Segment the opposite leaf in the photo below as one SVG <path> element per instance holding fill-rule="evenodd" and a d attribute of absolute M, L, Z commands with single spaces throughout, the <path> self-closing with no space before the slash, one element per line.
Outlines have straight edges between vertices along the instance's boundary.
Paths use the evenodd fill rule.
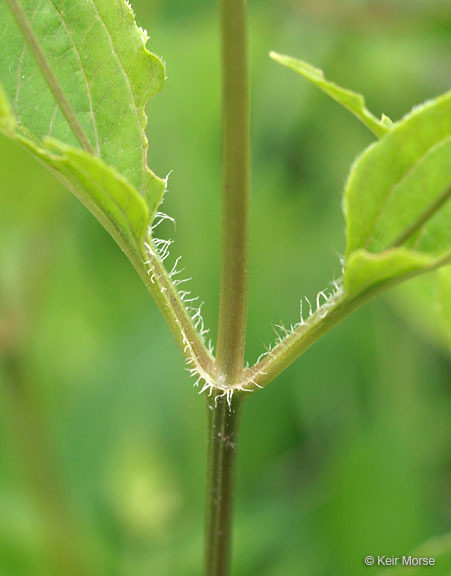
<path fill-rule="evenodd" d="M 347 242 L 345 276 L 345 283 L 348 293 L 355 295 L 377 284 L 399 279 L 446 264 L 451 258 L 451 163 L 451 93 L 448 93 L 417 108 L 399 123 L 380 141 L 369 147 L 354 164 L 346 186 L 345 199 L 345 209 L 347 224 Z"/>
<path fill-rule="evenodd" d="M 145 130 L 147 122 L 145 107 L 150 97 L 161 89 L 164 81 L 164 70 L 161 61 L 145 48 L 146 34 L 137 28 L 132 10 L 125 0 L 86 0 L 80 3 L 69 0 L 22 0 L 21 5 L 25 11 L 38 42 L 64 94 L 97 155 L 107 164 L 114 167 L 147 200 L 152 212 L 159 203 L 164 186 L 156 183 L 156 176 L 147 168 L 147 152 L 148 146 Z M 11 103 L 13 112 L 22 135 L 39 144 L 49 136 L 75 148 L 78 144 L 45 81 L 5 2 L 0 2 L 0 80 Z"/>
<path fill-rule="evenodd" d="M 289 68 L 295 71 L 317 86 L 332 98 L 338 102 L 363 122 L 374 134 L 380 138 L 391 128 L 392 124 L 388 117 L 383 116 L 381 120 L 377 119 L 366 107 L 364 98 L 362 95 L 341 87 L 336 84 L 325 79 L 323 71 L 303 61 L 287 56 L 279 54 L 271 51 L 270 55 L 272 59 Z"/>

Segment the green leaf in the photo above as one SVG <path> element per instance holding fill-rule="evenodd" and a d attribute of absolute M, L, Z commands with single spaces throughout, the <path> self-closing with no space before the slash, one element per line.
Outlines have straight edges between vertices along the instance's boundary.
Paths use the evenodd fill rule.
<path fill-rule="evenodd" d="M 435 564 L 426 566 L 416 566 L 402 565 L 403 561 L 403 557 L 401 556 L 396 567 L 392 566 L 383 570 L 378 572 L 379 576 L 415 576 L 431 570 L 435 576 L 448 576 L 451 572 L 451 534 L 447 534 L 442 536 L 436 537 L 429 540 L 418 548 L 412 554 L 406 554 L 404 562 L 408 562 L 408 558 L 421 558 L 434 559 Z"/>
<path fill-rule="evenodd" d="M 439 277 L 438 284 L 439 282 L 439 303 L 441 315 L 443 320 L 448 339 L 450 350 L 451 348 L 451 266 L 447 266 L 440 270 L 438 275 Z"/>
<path fill-rule="evenodd" d="M 115 239 L 119 238 L 118 234 L 122 237 L 131 250 L 139 249 L 149 222 L 149 210 L 144 200 L 128 182 L 111 167 L 107 166 L 104 162 L 82 150 L 66 146 L 55 140 L 46 140 L 47 149 L 36 148 L 31 144 L 24 142 L 38 158 L 46 162 L 55 169 L 62 180 L 109 231 Z M 125 245 L 120 241 L 121 246 Z"/>
<path fill-rule="evenodd" d="M 386 136 L 368 148 L 355 163 L 348 180 L 345 193 L 345 209 L 347 224 L 347 243 L 345 273 L 345 288 L 349 294 L 355 295 L 377 285 L 390 283 L 444 265 L 451 260 L 451 161 L 451 92 L 418 108 L 394 126 Z"/>
<path fill-rule="evenodd" d="M 140 249 L 149 221 L 149 210 L 145 201 L 131 185 L 113 168 L 108 166 L 100 159 L 79 148 L 68 146 L 55 139 L 45 139 L 41 146 L 14 130 L 14 119 L 8 111 L 9 106 L 0 90 L 0 127 L 50 169 L 80 200 L 109 232 L 131 259 L 139 257 Z"/>
<path fill-rule="evenodd" d="M 125 0 L 86 0 L 82 2 L 67 0 L 22 0 L 22 4 L 37 40 L 54 75 L 96 155 L 92 156 L 79 149 L 78 142 L 70 128 L 5 2 L 0 2 L 0 77 L 7 99 L 0 96 L 0 130 L 24 145 L 46 165 L 60 176 L 109 230 L 114 229 L 130 242 L 136 242 L 143 234 L 143 217 L 148 222 L 156 211 L 165 189 L 164 181 L 154 175 L 147 165 L 148 142 L 145 131 L 147 123 L 145 108 L 149 99 L 163 87 L 164 68 L 160 60 L 146 49 L 147 34 L 137 27 L 132 9 Z"/>
<path fill-rule="evenodd" d="M 270 55 L 273 60 L 295 71 L 315 85 L 347 109 L 364 123 L 376 136 L 381 137 L 388 132 L 392 125 L 391 121 L 387 116 L 383 115 L 381 121 L 366 108 L 365 100 L 362 95 L 341 87 L 325 79 L 323 71 L 303 61 L 271 51 Z"/>
<path fill-rule="evenodd" d="M 433 263 L 429 257 L 421 254 L 415 254 L 403 249 L 387 251 L 386 253 L 380 254 L 374 254 L 361 250 L 352 253 L 346 261 L 344 280 L 346 292 L 349 296 L 354 296 L 378 285 L 384 286 L 399 277 L 403 276 L 407 277 L 433 267 Z"/>

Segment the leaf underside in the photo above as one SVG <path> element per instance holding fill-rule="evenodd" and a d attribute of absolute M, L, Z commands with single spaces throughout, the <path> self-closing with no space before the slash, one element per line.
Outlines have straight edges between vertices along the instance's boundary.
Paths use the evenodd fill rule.
<path fill-rule="evenodd" d="M 21 4 L 50 66 L 80 124 L 88 137 L 95 155 L 80 149 L 77 141 L 53 96 L 33 56 L 5 2 L 0 2 L 0 77 L 3 90 L 0 94 L 0 130 L 24 146 L 63 181 L 80 199 L 112 234 L 125 250 L 139 251 L 143 234 L 161 200 L 165 187 L 164 181 L 154 175 L 147 165 L 148 144 L 146 134 L 147 117 L 145 110 L 148 100 L 162 88 L 164 81 L 164 68 L 160 60 L 145 48 L 146 34 L 136 26 L 134 14 L 125 0 L 86 0 L 80 3 L 69 0 L 23 0 Z"/>

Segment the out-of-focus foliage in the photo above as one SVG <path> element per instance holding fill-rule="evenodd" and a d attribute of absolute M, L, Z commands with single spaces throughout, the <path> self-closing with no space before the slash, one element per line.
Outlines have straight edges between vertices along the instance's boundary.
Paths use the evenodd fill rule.
<path fill-rule="evenodd" d="M 449 296 L 451 293 L 451 267 L 447 267 L 440 272 L 439 281 L 439 299 L 441 310 L 441 315 L 444 321 L 444 327 L 448 335 L 450 345 L 451 347 L 451 300 Z"/>
<path fill-rule="evenodd" d="M 450 573 L 451 565 L 451 538 L 449 534 L 434 538 L 425 543 L 417 549 L 413 551 L 412 555 L 407 555 L 399 557 L 396 565 L 392 565 L 381 573 L 381 576 L 386 576 L 389 574 L 394 574 L 394 576 L 414 576 L 419 574 L 426 568 L 433 569 L 438 576 L 445 576 Z M 423 565 L 419 564 L 412 558 L 419 559 L 423 559 Z M 433 564 L 425 564 L 424 559 L 429 560 L 433 559 Z M 418 565 L 412 565 L 412 561 Z"/>
<path fill-rule="evenodd" d="M 0 139 L 0 259 L 0 573 L 10 576 L 60 575 L 59 566 L 70 558 L 88 574 L 197 576 L 201 564 L 205 457 L 205 404 L 193 390 L 177 348 L 133 269 L 97 223 L 48 173 L 20 149 Z M 378 573 L 362 563 L 367 554 L 406 554 L 431 537 L 451 531 L 450 363 L 429 307 L 431 287 L 423 288 L 421 301 L 408 295 L 419 287 L 416 281 L 357 313 L 315 347 L 267 389 L 255 395 L 245 406 L 239 459 L 234 574 L 337 576 Z M 300 55 L 325 70 L 328 77 L 366 96 L 369 109 L 397 120 L 412 106 L 449 90 L 451 22 L 447 1 L 350 2 L 250 1 L 253 102 L 253 188 L 251 293 L 247 357 L 251 362 L 274 337 L 270 323 L 295 320 L 302 295 L 313 296 L 339 271 L 345 240 L 340 200 L 350 163 L 372 139 L 366 129 L 322 94 L 268 59 L 269 49 Z M 213 3 L 175 0 L 134 1 L 139 23 L 150 31 L 152 48 L 166 60 L 168 79 L 163 92 L 155 98 L 149 115 L 150 164 L 158 175 L 172 172 L 164 209 L 178 220 L 176 231 L 169 223 L 164 233 L 175 238 L 173 257 L 181 254 L 215 337 L 219 266 L 220 176 L 220 74 L 217 11 Z"/>

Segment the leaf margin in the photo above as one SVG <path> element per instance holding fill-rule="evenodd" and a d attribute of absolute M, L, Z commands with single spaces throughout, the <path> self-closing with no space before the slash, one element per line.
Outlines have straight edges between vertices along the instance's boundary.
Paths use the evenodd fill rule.
<path fill-rule="evenodd" d="M 323 70 L 312 65 L 305 61 L 286 55 L 271 51 L 270 56 L 272 60 L 294 71 L 322 90 L 326 94 L 345 108 L 361 121 L 371 131 L 380 139 L 390 130 L 393 125 L 392 121 L 384 114 L 380 120 L 366 108 L 366 103 L 363 95 L 343 87 L 326 79 Z"/>

